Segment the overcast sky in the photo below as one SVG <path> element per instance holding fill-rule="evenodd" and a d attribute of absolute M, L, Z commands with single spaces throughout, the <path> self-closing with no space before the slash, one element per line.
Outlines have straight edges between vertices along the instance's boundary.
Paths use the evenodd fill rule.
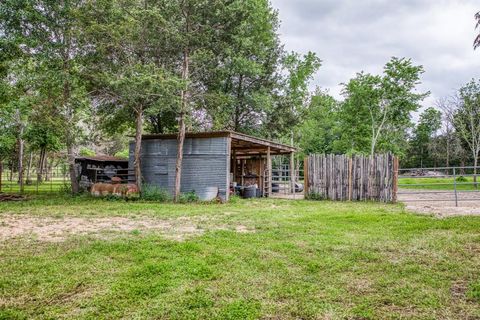
<path fill-rule="evenodd" d="M 384 64 L 393 56 L 412 58 L 415 64 L 420 64 L 424 66 L 421 89 L 431 91 L 431 96 L 423 102 L 424 106 L 431 106 L 436 99 L 450 94 L 473 77 L 480 78 L 480 49 L 473 51 L 473 41 L 475 34 L 474 13 L 480 10 L 480 0 L 272 0 L 272 6 L 278 9 L 281 22 L 280 32 L 282 41 L 288 51 L 306 52 L 313 51 L 322 59 L 322 65 L 313 82 L 313 87 L 319 86 L 328 89 L 336 98 L 340 97 L 340 83 L 345 82 L 360 71 L 380 73 Z"/>

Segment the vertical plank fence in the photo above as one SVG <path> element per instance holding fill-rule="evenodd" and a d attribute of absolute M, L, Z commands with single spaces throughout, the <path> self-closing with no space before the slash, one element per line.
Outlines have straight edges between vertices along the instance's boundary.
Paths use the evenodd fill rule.
<path fill-rule="evenodd" d="M 398 177 L 398 159 L 390 153 L 371 156 L 323 155 L 309 155 L 305 161 L 306 168 L 305 189 L 306 197 L 315 195 L 318 198 L 342 201 L 357 201 L 370 200 L 384 202 L 396 202 L 396 196 Z"/>

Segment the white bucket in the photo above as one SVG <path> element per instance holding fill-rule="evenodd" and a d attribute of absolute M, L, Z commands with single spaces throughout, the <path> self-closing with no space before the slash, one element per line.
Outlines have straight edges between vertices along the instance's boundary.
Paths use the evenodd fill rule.
<path fill-rule="evenodd" d="M 213 200 L 217 197 L 218 193 L 218 187 L 207 187 L 200 190 L 197 193 L 197 194 L 200 200 L 205 201 L 209 201 Z"/>

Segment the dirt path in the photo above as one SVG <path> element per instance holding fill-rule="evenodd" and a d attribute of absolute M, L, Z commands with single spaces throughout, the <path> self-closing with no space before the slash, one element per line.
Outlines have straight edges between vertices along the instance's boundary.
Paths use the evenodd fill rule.
<path fill-rule="evenodd" d="M 170 220 L 155 219 L 143 217 L 136 218 L 116 217 L 89 218 L 79 217 L 65 217 L 61 218 L 28 216 L 24 215 L 0 215 L 0 241 L 18 238 L 29 238 L 34 240 L 50 242 L 58 242 L 66 240 L 69 236 L 80 235 L 88 235 L 103 238 L 108 238 L 117 235 L 132 233 L 157 233 L 169 239 L 178 240 L 182 240 L 192 236 L 201 234 L 208 230 L 232 230 L 241 233 L 253 231 L 242 225 L 235 226 L 213 225 L 206 228 L 199 227 L 197 223 L 188 217 L 182 217 Z"/>
<path fill-rule="evenodd" d="M 398 201 L 405 203 L 407 209 L 414 212 L 430 214 L 434 214 L 439 217 L 444 217 L 470 215 L 476 215 L 480 216 L 480 192 L 458 192 L 458 207 L 455 206 L 455 197 L 453 191 L 445 193 L 444 192 L 449 190 L 429 190 L 399 189 Z"/>

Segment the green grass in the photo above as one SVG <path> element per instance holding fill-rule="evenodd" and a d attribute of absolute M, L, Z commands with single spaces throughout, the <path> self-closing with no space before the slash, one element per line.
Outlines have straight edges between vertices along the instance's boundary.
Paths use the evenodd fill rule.
<path fill-rule="evenodd" d="M 52 243 L 23 238 L 3 241 L 0 246 L 0 319 L 41 319 L 64 318 L 93 319 L 396 319 L 475 319 L 480 317 L 480 217 L 463 217 L 440 219 L 408 213 L 399 205 L 276 200 L 238 200 L 228 204 L 187 204 L 181 205 L 134 202 L 110 202 L 86 197 L 74 198 L 45 198 L 19 203 L 0 203 L 0 216 L 73 217 L 124 217 L 178 221 L 192 220 L 206 233 L 179 241 L 169 240 L 159 233 L 137 230 L 114 237 L 72 236 L 61 242 Z M 241 225 L 256 232 L 235 233 L 235 227 Z"/>
<path fill-rule="evenodd" d="M 454 190 L 454 184 L 453 186 L 454 178 L 399 178 L 399 188 L 414 189 L 440 190 Z M 457 181 L 457 190 L 476 190 L 473 181 L 473 177 L 466 177 L 466 181 Z M 414 185 L 416 184 L 423 184 L 421 185 Z M 480 176 L 479 179 L 479 185 L 480 183 Z"/>
<path fill-rule="evenodd" d="M 45 193 L 60 193 L 66 190 L 68 190 L 70 182 L 62 178 L 54 178 L 49 181 L 45 181 L 37 185 L 37 181 L 33 180 L 31 185 L 24 184 L 24 193 L 28 194 Z M 7 179 L 3 178 L 2 183 L 2 191 L 9 193 L 20 193 L 20 187 L 17 181 L 10 181 Z"/>

